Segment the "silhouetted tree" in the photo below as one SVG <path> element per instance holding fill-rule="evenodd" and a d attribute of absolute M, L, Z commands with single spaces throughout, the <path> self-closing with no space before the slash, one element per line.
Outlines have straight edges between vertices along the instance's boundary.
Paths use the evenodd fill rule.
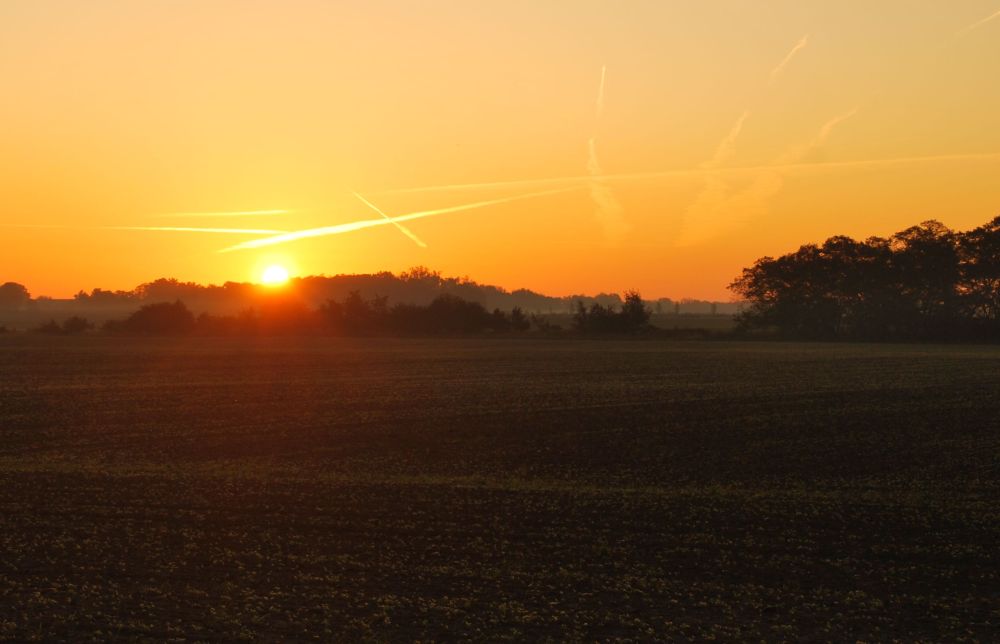
<path fill-rule="evenodd" d="M 130 303 L 138 300 L 140 296 L 134 291 L 110 291 L 98 288 L 94 288 L 89 294 L 81 290 L 73 297 L 74 301 L 84 304 L 99 306 L 104 306 Z"/>
<path fill-rule="evenodd" d="M 573 318 L 574 327 L 579 331 L 586 333 L 631 333 L 647 327 L 651 313 L 638 292 L 628 291 L 619 311 L 615 310 L 611 305 L 606 306 L 594 301 L 588 308 L 582 301 L 577 301 L 576 308 Z"/>
<path fill-rule="evenodd" d="M 30 303 L 31 299 L 30 293 L 24 285 L 13 282 L 6 282 L 0 286 L 0 308 L 20 308 Z"/>
<path fill-rule="evenodd" d="M 490 322 L 490 328 L 497 332 L 506 332 L 510 330 L 511 326 L 510 320 L 505 313 L 498 308 L 497 308 L 492 311 Z"/>
<path fill-rule="evenodd" d="M 515 306 L 512 310 L 510 316 L 510 325 L 512 330 L 518 332 L 524 332 L 530 330 L 531 322 L 520 307 Z"/>
<path fill-rule="evenodd" d="M 554 335 L 563 331 L 562 327 L 552 322 L 540 315 L 532 314 L 529 319 L 531 327 L 535 328 L 539 332 L 548 335 Z"/>
<path fill-rule="evenodd" d="M 651 311 L 646 305 L 637 291 L 631 290 L 626 292 L 620 314 L 624 331 L 635 331 L 647 327 L 651 316 Z"/>
<path fill-rule="evenodd" d="M 350 292 L 343 302 L 328 301 L 320 309 L 319 314 L 326 325 L 334 330 L 351 335 L 369 334 L 376 333 L 385 328 L 388 312 L 387 297 L 377 297 L 369 301 L 363 298 L 359 291 L 355 290 Z"/>
<path fill-rule="evenodd" d="M 862 242 L 841 236 L 828 239 L 822 246 L 807 245 L 779 258 L 764 257 L 745 270 L 729 287 L 749 303 L 737 319 L 743 330 L 770 328 L 785 336 L 821 339 L 940 339 L 997 336 L 1000 311 L 1000 217 L 968 233 L 956 233 L 937 221 L 927 221 L 885 238 L 874 237 Z"/>
<path fill-rule="evenodd" d="M 189 333 L 194 330 L 196 321 L 194 316 L 184 303 L 178 300 L 172 303 L 157 303 L 144 306 L 121 322 L 112 322 L 105 325 L 105 329 L 109 331 L 121 331 L 131 333 L 163 335 L 169 335 Z"/>
<path fill-rule="evenodd" d="M 78 334 L 86 332 L 93 328 L 94 325 L 87 319 L 77 316 L 73 316 L 68 318 L 62 323 L 61 328 L 62 333 L 67 334 Z"/>
<path fill-rule="evenodd" d="M 491 326 L 491 316 L 481 304 L 467 301 L 455 296 L 446 294 L 435 298 L 427 308 L 428 321 L 436 333 L 456 334 L 465 333 L 477 333 Z"/>
<path fill-rule="evenodd" d="M 63 333 L 62 327 L 54 320 L 50 320 L 32 329 L 33 333 L 52 335 Z"/>
<path fill-rule="evenodd" d="M 962 281 L 960 292 L 966 313 L 970 317 L 982 320 L 984 326 L 994 334 L 1000 331 L 1000 216 L 988 223 L 973 230 L 962 236 L 959 246 L 962 268 Z"/>
<path fill-rule="evenodd" d="M 60 324 L 53 319 L 32 329 L 33 332 L 44 334 L 60 334 L 67 335 L 83 333 L 93 328 L 93 324 L 84 318 L 76 316 L 72 316 Z"/>
<path fill-rule="evenodd" d="M 958 292 L 961 273 L 957 237 L 950 229 L 935 221 L 928 221 L 893 235 L 891 241 L 893 266 L 898 288 L 902 298 L 901 305 L 907 314 L 904 331 L 906 336 L 918 338 L 935 338 L 946 337 L 955 330 L 959 319 Z"/>

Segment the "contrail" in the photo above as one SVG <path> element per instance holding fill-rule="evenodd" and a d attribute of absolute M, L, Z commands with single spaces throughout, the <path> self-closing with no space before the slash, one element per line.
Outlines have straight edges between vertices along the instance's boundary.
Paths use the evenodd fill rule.
<path fill-rule="evenodd" d="M 769 209 L 769 202 L 781 192 L 785 183 L 785 177 L 780 168 L 801 163 L 811 156 L 819 154 L 836 126 L 854 116 L 860 110 L 856 108 L 849 112 L 836 116 L 822 125 L 814 138 L 805 145 L 793 146 L 780 155 L 771 166 L 755 172 L 752 181 L 742 190 L 731 194 L 728 185 L 719 177 L 707 177 L 706 188 L 688 210 L 686 219 L 688 223 L 674 243 L 678 246 L 688 246 L 703 242 L 730 231 L 749 220 L 767 213 Z"/>
<path fill-rule="evenodd" d="M 204 218 L 227 217 L 262 216 L 271 216 L 287 214 L 293 211 L 281 209 L 273 210 L 234 211 L 212 212 L 191 212 L 169 213 L 160 214 L 154 216 L 162 218 Z"/>
<path fill-rule="evenodd" d="M 820 145 L 824 144 L 836 126 L 845 121 L 852 118 L 860 111 L 860 106 L 855 108 L 843 114 L 836 116 L 822 126 L 817 137 L 813 142 L 813 145 Z"/>
<path fill-rule="evenodd" d="M 744 111 L 738 119 L 729 133 L 718 146 L 715 153 L 711 159 L 702 165 L 703 168 L 717 168 L 727 161 L 735 155 L 735 144 L 743 128 L 745 122 L 749 115 L 749 111 Z"/>
<path fill-rule="evenodd" d="M 83 226 L 44 224 L 0 224 L 0 227 L 11 228 L 51 229 L 68 230 L 109 230 L 132 231 L 179 232 L 254 235 L 274 235 L 289 232 L 284 230 L 262 229 L 207 228 L 197 227 L 168 227 L 146 226 Z"/>
<path fill-rule="evenodd" d="M 801 38 L 782 60 L 775 68 L 771 70 L 768 83 L 773 85 L 799 51 L 803 49 L 808 44 L 808 35 L 806 35 Z"/>
<path fill-rule="evenodd" d="M 823 159 L 817 158 L 833 131 L 837 126 L 853 117 L 859 112 L 861 108 L 857 107 L 847 112 L 834 117 L 822 125 L 815 136 L 804 145 L 790 147 L 773 162 L 777 165 L 782 165 L 818 162 Z"/>
<path fill-rule="evenodd" d="M 703 177 L 704 185 L 693 203 L 687 208 L 681 221 L 681 234 L 675 244 L 686 245 L 688 238 L 692 236 L 692 228 L 691 221 L 695 222 L 695 227 L 703 228 L 707 225 L 716 225 L 720 217 L 720 211 L 729 200 L 730 187 L 723 176 L 718 174 L 708 174 Z M 726 136 L 717 147 L 713 157 L 700 165 L 703 170 L 717 169 L 734 156 L 736 152 L 735 144 L 749 115 L 749 111 L 744 111 Z"/>
<path fill-rule="evenodd" d="M 998 11 L 983 19 L 974 23 L 963 29 L 958 32 L 958 36 L 963 36 L 974 30 L 999 17 L 1000 17 L 1000 9 Z"/>
<path fill-rule="evenodd" d="M 746 220 L 766 213 L 768 201 L 780 192 L 784 185 L 784 178 L 780 171 L 770 169 L 758 171 L 750 184 L 740 191 L 732 193 L 729 186 L 719 179 L 709 184 L 687 211 L 686 224 L 674 242 L 679 247 L 689 246 L 704 242 L 730 231 Z"/>
<path fill-rule="evenodd" d="M 413 241 L 419 246 L 423 248 L 427 248 L 427 244 L 418 237 L 410 230 L 398 222 L 392 221 L 393 225 L 405 235 Z M 357 192 L 352 191 L 355 196 L 365 204 L 386 219 L 391 221 L 391 217 L 390 217 L 380 209 Z"/>
<path fill-rule="evenodd" d="M 569 175 L 557 177 L 460 184 L 448 184 L 384 190 L 379 194 L 419 193 L 514 188 L 524 188 L 586 183 L 594 179 L 605 181 L 628 181 L 674 177 L 679 178 L 750 173 L 762 170 L 773 169 L 787 171 L 816 169 L 820 170 L 827 169 L 872 167 L 921 163 L 964 161 L 989 161 L 1000 160 L 1000 152 L 930 155 L 863 160 L 832 161 L 808 163 L 790 163 L 774 165 L 733 166 L 722 168 L 683 168 L 642 172 L 594 175 Z"/>
<path fill-rule="evenodd" d="M 100 228 L 106 230 L 156 231 L 167 232 L 191 232 L 225 234 L 266 235 L 273 235 L 286 233 L 288 231 L 265 229 L 245 229 L 223 228 L 181 227 L 134 226 L 105 226 Z"/>
<path fill-rule="evenodd" d="M 603 228 L 607 241 L 613 244 L 619 243 L 628 232 L 630 227 L 624 219 L 624 210 L 609 186 L 599 178 L 604 173 L 599 161 L 597 153 L 596 134 L 588 140 L 588 158 L 587 169 L 592 178 L 589 184 L 591 197 L 595 207 L 594 215 Z M 596 116 L 599 121 L 604 111 L 604 101 L 606 77 L 606 66 L 602 66 L 600 83 L 598 91 Z"/>
<path fill-rule="evenodd" d="M 597 179 L 604 174 L 597 158 L 596 151 L 596 139 L 591 137 L 588 141 L 588 156 L 587 169 L 591 177 Z"/>
<path fill-rule="evenodd" d="M 606 238 L 611 244 L 619 243 L 631 228 L 624 220 L 624 210 L 609 186 L 600 178 L 603 173 L 597 157 L 595 137 L 588 140 L 589 157 L 587 167 L 592 176 L 589 185 L 590 194 L 595 206 L 595 217 L 604 229 Z"/>
<path fill-rule="evenodd" d="M 281 244 L 301 239 L 341 234 L 374 227 L 456 212 L 464 211 L 549 195 L 570 192 L 577 188 L 562 188 L 484 201 L 438 209 L 418 212 L 394 217 L 351 222 L 331 226 L 291 232 L 257 240 L 253 240 L 234 245 L 220 250 L 222 253 Z"/>
<path fill-rule="evenodd" d="M 596 105 L 597 109 L 596 111 L 598 120 L 603 116 L 605 103 L 604 102 L 606 77 L 607 66 L 603 65 L 601 69 L 601 76 L 597 100 Z"/>

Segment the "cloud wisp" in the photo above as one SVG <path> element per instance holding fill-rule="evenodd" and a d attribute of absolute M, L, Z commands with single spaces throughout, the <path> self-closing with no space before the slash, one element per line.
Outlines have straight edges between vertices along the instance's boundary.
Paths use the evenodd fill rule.
<path fill-rule="evenodd" d="M 799 40 L 779 63 L 776 67 L 772 69 L 769 75 L 769 84 L 773 86 L 791 62 L 801 50 L 807 46 L 808 42 L 808 35 L 805 35 Z"/>
<path fill-rule="evenodd" d="M 822 153 L 822 149 L 837 126 L 857 114 L 858 108 L 834 117 L 822 125 L 815 136 L 805 144 L 790 147 L 777 158 L 772 165 L 763 167 L 753 173 L 749 184 L 739 191 L 731 192 L 728 184 L 719 177 L 709 177 L 707 187 L 687 211 L 686 224 L 675 243 L 679 246 L 691 246 L 730 232 L 748 221 L 768 213 L 771 200 L 779 194 L 784 187 L 785 177 L 783 170 L 810 165 L 804 161 Z"/>
<path fill-rule="evenodd" d="M 674 244 L 687 246 L 693 230 L 700 230 L 717 222 L 723 209 L 730 197 L 730 188 L 725 176 L 714 173 L 703 176 L 703 187 L 694 201 L 685 211 L 680 224 L 680 235 Z M 701 168 L 707 170 L 717 169 L 736 155 L 736 144 L 750 112 L 744 111 L 717 147 L 712 157 L 701 164 Z"/>
<path fill-rule="evenodd" d="M 596 149 L 596 138 L 591 138 L 588 142 L 588 159 L 587 168 L 590 173 L 589 190 L 591 198 L 594 204 L 594 216 L 603 229 L 605 237 L 608 243 L 615 245 L 621 242 L 631 228 L 625 221 L 623 208 L 610 187 L 602 178 L 603 172 L 598 159 Z"/>
<path fill-rule="evenodd" d="M 631 228 L 625 220 L 623 208 L 610 187 L 599 178 L 604 173 L 598 157 L 596 132 L 588 141 L 588 155 L 587 170 L 592 178 L 589 184 L 590 195 L 594 206 L 594 217 L 603 229 L 605 239 L 609 244 L 618 245 L 628 233 Z M 600 120 L 604 112 L 606 77 L 607 67 L 602 65 L 596 105 L 596 120 Z"/>
<path fill-rule="evenodd" d="M 861 109 L 857 107 L 849 111 L 832 118 L 822 125 L 815 136 L 804 145 L 791 147 L 784 153 L 776 159 L 774 165 L 790 165 L 806 163 L 813 161 L 821 161 L 823 149 L 834 129 L 842 123 L 854 117 Z"/>
<path fill-rule="evenodd" d="M 290 232 L 255 240 L 251 240 L 222 249 L 218 252 L 223 253 L 282 244 L 303 239 L 342 234 L 370 228 L 434 216 L 483 208 L 523 200 L 569 192 L 579 188 L 561 188 L 512 196 L 437 209 L 417 212 L 399 216 L 369 220 L 362 220 L 329 226 Z"/>
<path fill-rule="evenodd" d="M 353 191 L 352 192 L 357 198 L 384 218 L 391 221 L 396 228 L 420 247 L 427 248 L 427 244 L 424 242 L 408 228 L 396 221 L 392 221 L 392 218 L 360 194 Z"/>
<path fill-rule="evenodd" d="M 735 155 L 736 147 L 736 142 L 741 133 L 745 123 L 750 114 L 745 110 L 740 116 L 725 138 L 719 144 L 712 158 L 701 165 L 702 168 L 710 169 L 719 167 L 729 160 Z"/>
<path fill-rule="evenodd" d="M 601 75 L 598 94 L 596 104 L 596 110 L 597 118 L 599 119 L 603 116 L 605 104 L 605 94 L 606 78 L 607 66 L 603 65 L 601 69 Z"/>
<path fill-rule="evenodd" d="M 834 128 L 845 121 L 850 119 L 857 115 L 861 107 L 856 107 L 851 110 L 843 114 L 836 116 L 822 126 L 817 137 L 814 141 L 815 146 L 824 144 L 832 132 Z"/>
<path fill-rule="evenodd" d="M 964 28 L 958 32 L 958 36 L 963 36 L 971 32 L 1000 17 L 1000 9 L 994 13 Z"/>

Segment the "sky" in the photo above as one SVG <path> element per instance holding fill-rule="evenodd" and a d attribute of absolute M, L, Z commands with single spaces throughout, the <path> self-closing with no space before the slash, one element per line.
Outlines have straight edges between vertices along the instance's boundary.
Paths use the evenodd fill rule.
<path fill-rule="evenodd" d="M 646 297 L 732 299 L 726 287 L 745 265 L 834 235 L 883 236 L 933 217 L 956 229 L 975 228 L 1000 212 L 1000 0 L 614 0 L 339 0 L 1 0 L 0 7 L 0 280 L 24 283 L 34 295 L 64 297 L 96 287 L 124 290 L 162 276 L 206 283 L 257 280 L 268 265 L 282 265 L 295 275 L 398 271 L 419 265 L 511 289 L 523 287 L 554 295 L 639 290 Z"/>

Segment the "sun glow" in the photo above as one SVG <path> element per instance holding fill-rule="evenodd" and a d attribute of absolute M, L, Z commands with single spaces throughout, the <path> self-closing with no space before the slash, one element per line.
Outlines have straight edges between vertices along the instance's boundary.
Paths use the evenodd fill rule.
<path fill-rule="evenodd" d="M 271 265 L 264 270 L 261 276 L 261 282 L 266 285 L 273 286 L 277 286 L 285 284 L 289 279 L 290 275 L 287 269 L 278 265 Z"/>

